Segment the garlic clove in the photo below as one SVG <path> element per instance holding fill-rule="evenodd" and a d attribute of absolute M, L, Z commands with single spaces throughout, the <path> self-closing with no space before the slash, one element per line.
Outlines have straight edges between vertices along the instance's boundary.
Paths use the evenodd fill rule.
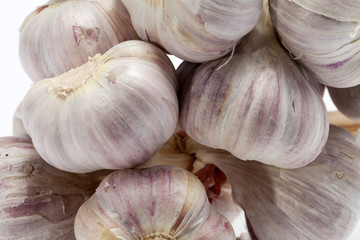
<path fill-rule="evenodd" d="M 283 44 L 297 60 L 306 66 L 319 77 L 319 81 L 325 85 L 339 88 L 350 87 L 360 84 L 359 71 L 360 56 L 359 52 L 360 48 L 360 2 L 347 0 L 340 3 L 335 3 L 334 1 L 324 0 L 319 1 L 299 0 L 290 1 L 286 0 L 275 0 L 270 2 L 270 10 L 273 22 Z"/>
<path fill-rule="evenodd" d="M 128 10 L 135 29 L 139 36 L 144 40 L 155 44 L 162 47 L 172 54 L 184 60 L 192 62 L 202 62 L 216 59 L 231 51 L 241 38 L 254 28 L 260 16 L 262 4 L 260 0 L 248 0 L 226 1 L 215 0 L 207 1 L 203 0 L 171 1 L 164 0 L 155 2 L 144 0 L 122 0 Z"/>
<path fill-rule="evenodd" d="M 23 125 L 22 119 L 21 108 L 21 101 L 20 103 L 16 109 L 14 113 L 13 120 L 13 135 L 14 137 L 25 138 L 29 138 L 30 140 L 30 137 L 26 131 Z"/>
<path fill-rule="evenodd" d="M 224 217 L 217 213 L 208 201 L 204 187 L 198 179 L 193 174 L 179 167 L 164 165 L 141 170 L 129 169 L 120 170 L 111 174 L 104 179 L 93 196 L 81 206 L 77 214 L 74 227 L 76 239 L 162 239 L 185 239 L 189 240 L 202 239 L 235 239 L 232 227 Z"/>
<path fill-rule="evenodd" d="M 24 126 L 33 141 L 35 147 L 44 160 L 56 167 L 63 170 L 80 173 L 93 171 L 101 169 L 114 169 L 134 167 L 144 162 L 162 146 L 171 136 L 175 129 L 178 118 L 178 100 L 176 95 L 177 87 L 175 70 L 171 62 L 164 52 L 153 45 L 145 42 L 133 40 L 118 44 L 102 55 L 97 55 L 87 63 L 79 67 L 54 78 L 42 80 L 32 86 L 23 100 L 21 111 L 23 115 Z"/>
<path fill-rule="evenodd" d="M 103 173 L 81 174 L 75 174 L 61 171 L 49 165 L 38 155 L 29 139 L 13 137 L 0 137 L 0 186 L 1 190 L 0 199 L 0 225 L 1 239 L 33 240 L 38 239 L 75 239 L 73 228 L 74 221 L 76 213 L 79 207 L 94 193 L 97 186 L 104 177 Z"/>
<path fill-rule="evenodd" d="M 226 150 L 242 160 L 255 160 L 268 164 L 284 168 L 295 168 L 303 166 L 314 160 L 320 153 L 325 145 L 329 129 L 327 111 L 319 90 L 311 81 L 311 74 L 304 74 L 304 72 L 283 49 L 276 38 L 267 8 L 264 6 L 264 13 L 255 29 L 240 42 L 232 56 L 222 58 L 218 60 L 204 63 L 192 70 L 192 74 L 179 74 L 179 78 L 188 75 L 187 79 L 178 81 L 184 82 L 180 95 L 180 110 L 179 125 L 191 138 L 207 146 Z"/>
<path fill-rule="evenodd" d="M 231 184 L 235 199 L 242 206 L 257 239 L 285 239 L 289 240 L 308 239 L 326 240 L 331 239 L 344 240 L 348 239 L 360 218 L 360 188 L 359 184 L 360 178 L 360 149 L 356 142 L 355 136 L 342 128 L 331 125 L 328 141 L 323 151 L 316 160 L 301 168 L 293 169 L 283 169 L 252 161 L 238 161 L 232 154 L 202 146 L 189 138 L 186 143 L 188 151 L 194 153 L 199 161 L 216 165 L 225 173 Z"/>
<path fill-rule="evenodd" d="M 20 29 L 19 48 L 19 54 L 21 63 L 25 71 L 34 82 L 47 78 L 54 77 L 72 69 L 78 67 L 87 62 L 89 57 L 93 57 L 97 54 L 106 52 L 110 48 L 119 43 L 127 40 L 140 39 L 133 28 L 128 12 L 120 0 L 103 0 L 89 1 L 91 0 L 61 1 L 51 1 L 35 10 L 25 19 L 23 24 Z"/>
<path fill-rule="evenodd" d="M 360 85 L 358 85 L 353 87 L 347 88 L 334 88 L 328 87 L 328 89 L 331 99 L 339 111 L 352 120 L 357 121 L 355 122 L 360 122 Z"/>

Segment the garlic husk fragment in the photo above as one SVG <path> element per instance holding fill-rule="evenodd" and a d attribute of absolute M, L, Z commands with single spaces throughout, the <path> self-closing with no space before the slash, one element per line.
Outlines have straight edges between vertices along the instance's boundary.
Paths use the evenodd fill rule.
<path fill-rule="evenodd" d="M 195 67 L 191 65 L 187 65 L 194 69 L 192 74 L 186 72 L 183 67 L 179 67 L 179 77 L 184 76 L 189 78 L 179 81 L 184 83 L 180 95 L 180 110 L 179 125 L 193 139 L 207 146 L 226 150 L 242 160 L 254 160 L 284 168 L 295 168 L 303 166 L 314 160 L 318 156 L 325 145 L 328 134 L 329 126 L 326 107 L 322 99 L 321 90 L 312 83 L 311 74 L 303 74 L 303 71 L 283 49 L 276 38 L 267 8 L 264 6 L 264 12 L 255 29 L 240 42 L 230 60 L 228 56 L 215 61 L 207 62 Z"/>
<path fill-rule="evenodd" d="M 328 87 L 328 89 L 331 99 L 339 111 L 352 120 L 357 121 L 355 122 L 360 122 L 360 85 L 358 85 L 353 87 L 347 88 L 334 88 Z"/>
<path fill-rule="evenodd" d="M 13 137 L 0 137 L 0 184 L 1 188 L 0 201 L 0 227 L 1 239 L 6 240 L 18 239 L 16 240 L 60 239 L 75 240 L 73 229 L 74 220 L 77 211 L 84 201 L 91 197 L 103 177 L 103 173 L 81 174 L 75 174 L 61 171 L 49 165 L 38 155 L 29 139 Z"/>
<path fill-rule="evenodd" d="M 163 51 L 151 44 L 145 42 L 133 40 L 124 42 L 117 45 L 104 54 L 96 56 L 80 67 L 65 73 L 57 77 L 43 80 L 34 84 L 23 99 L 22 112 L 24 126 L 33 141 L 35 147 L 41 156 L 50 164 L 60 169 L 72 172 L 84 173 L 102 169 L 116 169 L 133 167 L 144 162 L 153 154 L 170 138 L 176 127 L 178 116 L 178 100 L 176 95 L 177 87 L 175 70 L 170 60 Z"/>
<path fill-rule="evenodd" d="M 312 71 L 319 76 L 319 81 L 325 85 L 339 88 L 350 87 L 360 84 L 360 0 L 335 2 L 330 0 L 313 1 L 305 0 L 296 0 L 292 1 L 284 0 L 274 0 L 270 2 L 270 11 L 274 24 L 283 44 L 290 52 L 292 56 L 306 66 Z"/>
<path fill-rule="evenodd" d="M 254 28 L 260 16 L 262 7 L 261 0 L 239 0 L 233 1 L 211 0 L 199 0 L 173 1 L 163 0 L 159 1 L 137 0 L 122 0 L 128 10 L 134 27 L 138 35 L 144 40 L 161 46 L 171 54 L 188 61 L 193 62 L 201 62 L 213 60 L 223 56 L 227 53 L 231 51 L 241 38 Z"/>
<path fill-rule="evenodd" d="M 56 0 L 51 1 L 32 12 L 25 20 L 20 30 L 19 47 L 19 54 L 21 63 L 25 71 L 34 82 L 47 78 L 54 77 L 72 69 L 78 67 L 87 62 L 89 57 L 104 53 L 109 49 L 115 45 L 126 40 L 139 39 L 132 25 L 128 12 L 120 0 L 74 0 L 62 1 Z"/>
<path fill-rule="evenodd" d="M 240 161 L 228 153 L 189 142 L 187 146 L 192 146 L 198 160 L 218 166 L 227 176 L 231 184 L 235 199 L 245 211 L 247 217 L 257 239 L 262 240 L 279 239 L 296 240 L 300 239 L 317 240 L 327 240 L 331 239 L 346 240 L 355 228 L 360 216 L 360 146 L 356 145 L 356 137 L 349 132 L 341 128 L 331 125 L 329 138 L 323 152 L 318 156 L 316 160 L 301 168 L 295 169 L 283 169 L 252 161 Z"/>
<path fill-rule="evenodd" d="M 129 169 L 120 170 L 111 174 L 104 179 L 92 197 L 82 205 L 77 214 L 74 227 L 76 240 L 84 239 L 88 240 L 97 239 L 153 239 L 166 240 L 227 239 L 235 239 L 234 233 L 230 224 L 224 217 L 217 213 L 208 200 L 203 185 L 193 174 L 179 167 L 164 165 L 141 170 Z"/>

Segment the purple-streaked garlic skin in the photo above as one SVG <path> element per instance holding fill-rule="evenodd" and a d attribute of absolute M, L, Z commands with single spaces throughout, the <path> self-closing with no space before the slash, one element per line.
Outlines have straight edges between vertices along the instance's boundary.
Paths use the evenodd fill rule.
<path fill-rule="evenodd" d="M 337 109 L 347 117 L 357 122 L 360 122 L 360 85 L 358 85 L 353 87 L 347 88 L 334 88 L 328 87 L 328 90 L 331 98 Z"/>
<path fill-rule="evenodd" d="M 13 137 L 2 137 L 0 140 L 0 188 L 1 192 L 0 199 L 0 225 L 1 239 L 11 240 L 14 239 L 21 240 L 50 239 L 75 240 L 73 226 L 76 213 L 79 208 L 95 191 L 102 178 L 91 174 L 83 175 L 75 174 L 62 171 L 55 168 L 46 163 L 37 153 L 29 139 Z"/>
<path fill-rule="evenodd" d="M 235 240 L 234 232 L 229 222 L 221 215 L 217 213 L 208 200 L 203 185 L 195 175 L 179 167 L 162 165 L 146 169 L 128 169 L 120 170 L 109 175 L 104 179 L 93 196 L 81 206 L 77 214 L 74 227 L 76 239 L 116 239 L 141 239 L 188 240 L 205 239 L 209 240 L 222 239 Z"/>
<path fill-rule="evenodd" d="M 305 75 L 299 67 L 283 49 L 277 41 L 268 13 L 264 13 L 254 31 L 245 37 L 237 47 L 232 57 L 227 56 L 215 61 L 207 62 L 194 69 L 192 74 L 187 74 L 189 78 L 179 82 L 185 82 L 180 94 L 180 111 L 179 124 L 191 138 L 207 146 L 226 150 L 242 160 L 254 160 L 284 168 L 295 168 L 303 166 L 314 160 L 320 153 L 326 143 L 329 127 L 327 111 L 318 87 L 310 83 L 310 74 Z"/>
<path fill-rule="evenodd" d="M 78 68 L 51 79 L 46 79 L 34 84 L 23 100 L 21 112 L 22 112 L 24 126 L 40 155 L 50 164 L 60 169 L 72 172 L 84 173 L 102 169 L 116 169 L 133 167 L 144 162 L 153 154 L 170 138 L 176 127 L 178 119 L 178 100 L 176 94 L 177 86 L 174 66 L 163 51 L 148 43 L 134 40 L 120 43 L 102 55 L 97 55 L 87 63 Z"/>
<path fill-rule="evenodd" d="M 360 0 L 348 0 L 337 3 L 330 0 L 313 1 L 305 0 L 297 0 L 293 1 L 281 0 L 275 0 L 270 2 L 270 10 L 273 22 L 283 44 L 290 52 L 292 56 L 307 67 L 319 77 L 318 79 L 322 84 L 338 88 L 352 87 L 360 84 L 360 7 Z"/>
<path fill-rule="evenodd" d="M 202 0 L 171 1 L 163 0 L 152 1 L 144 0 L 122 0 L 125 6 L 129 12 L 132 22 L 137 33 L 141 39 L 155 44 L 164 48 L 168 52 L 184 60 L 192 62 L 201 62 L 213 60 L 223 56 L 227 53 L 230 52 L 240 39 L 254 28 L 260 16 L 262 4 L 260 0 L 237 0 L 233 1 L 211 0 L 210 1 Z"/>
<path fill-rule="evenodd" d="M 330 239 L 347 240 L 355 228 L 360 218 L 360 149 L 356 142 L 356 137 L 344 129 L 331 125 L 328 141 L 323 151 L 314 161 L 303 167 L 295 169 L 283 169 L 253 161 L 240 161 L 227 152 L 216 149 L 212 149 L 202 145 L 189 138 L 186 143 L 186 147 L 189 153 L 196 154 L 197 160 L 210 164 L 214 164 L 225 173 L 231 184 L 235 199 L 245 211 L 249 226 L 259 240 L 279 239 L 296 240 L 300 239 L 313 240 L 326 240 Z"/>
<path fill-rule="evenodd" d="M 45 5 L 40 7 L 29 15 L 25 20 L 20 30 L 19 47 L 19 54 L 21 63 L 25 71 L 31 79 L 35 82 L 43 79 L 57 76 L 73 68 L 78 67 L 87 62 L 89 57 L 104 53 L 109 49 L 115 45 L 126 40 L 139 39 L 132 25 L 128 12 L 120 0 L 98 0 L 94 1 L 86 0 L 74 1 L 52 1 Z"/>

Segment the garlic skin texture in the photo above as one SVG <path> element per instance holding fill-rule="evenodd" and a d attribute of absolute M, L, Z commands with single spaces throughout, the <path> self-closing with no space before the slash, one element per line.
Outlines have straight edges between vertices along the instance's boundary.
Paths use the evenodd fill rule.
<path fill-rule="evenodd" d="M 305 65 L 319 77 L 319 81 L 325 85 L 338 88 L 346 88 L 355 86 L 360 84 L 360 0 L 354 0 L 337 1 L 327 0 L 314 1 L 306 0 L 274 0 L 270 2 L 270 11 L 274 24 L 283 44 L 298 61 Z"/>
<path fill-rule="evenodd" d="M 360 123 L 360 85 L 358 85 L 353 87 L 347 88 L 334 88 L 328 87 L 328 90 L 331 98 L 333 102 L 339 111 L 352 120 L 353 120 Z"/>
<path fill-rule="evenodd" d="M 12 132 L 14 137 L 26 138 L 30 139 L 30 137 L 26 131 L 23 124 L 22 120 L 21 107 L 22 102 L 20 102 L 14 113 L 13 118 L 13 130 Z"/>
<path fill-rule="evenodd" d="M 176 127 L 178 119 L 178 100 L 176 95 L 177 85 L 174 66 L 163 51 L 151 44 L 141 41 L 133 40 L 118 44 L 102 55 L 97 55 L 82 66 L 57 77 L 43 80 L 34 84 L 24 98 L 21 109 L 24 126 L 40 155 L 50 164 L 62 170 L 80 173 L 89 172 L 101 169 L 116 169 L 133 167 L 144 162 L 153 154 L 170 138 Z"/>
<path fill-rule="evenodd" d="M 20 29 L 19 44 L 19 53 L 20 61 L 25 71 L 34 82 L 47 78 L 55 77 L 74 68 L 78 67 L 87 62 L 89 57 L 104 53 L 109 49 L 119 43 L 128 40 L 140 39 L 132 26 L 128 12 L 120 0 L 72 0 L 62 1 L 56 0 L 51 1 L 37 9 L 28 15 Z"/>
<path fill-rule="evenodd" d="M 38 155 L 29 139 L 13 137 L 0 137 L 0 184 L 1 188 L 0 201 L 0 231 L 2 240 L 25 240 L 52 239 L 75 240 L 73 225 L 76 213 L 78 209 L 94 192 L 101 180 L 97 174 L 75 174 L 61 171 L 49 165 Z"/>
<path fill-rule="evenodd" d="M 146 0 L 122 0 L 130 15 L 134 28 L 141 39 L 152 43 L 162 47 L 169 53 L 187 61 L 194 62 L 201 62 L 213 60 L 223 56 L 232 50 L 242 37 L 252 30 L 255 26 L 260 16 L 262 7 L 261 0 L 237 0 L 233 1 L 213 0 L 175 0 L 171 1 L 165 0 L 150 1 Z"/>
<path fill-rule="evenodd" d="M 231 184 L 235 199 L 244 210 L 248 220 L 249 227 L 254 235 L 254 239 L 265 240 L 275 240 L 279 239 L 294 240 L 302 239 L 307 240 L 347 240 L 356 227 L 360 217 L 360 145 L 356 145 L 356 137 L 344 129 L 331 125 L 329 138 L 323 152 L 312 162 L 302 168 L 292 169 L 283 169 L 252 161 L 240 161 L 235 157 L 224 151 L 209 148 L 198 143 L 191 139 L 187 139 L 186 145 L 189 152 L 195 154 L 198 161 L 214 164 L 225 173 Z"/>
<path fill-rule="evenodd" d="M 242 160 L 255 160 L 283 168 L 295 168 L 303 166 L 314 160 L 320 153 L 325 145 L 329 129 L 327 111 L 319 90 L 308 78 L 311 74 L 305 75 L 299 67 L 283 49 L 277 41 L 267 8 L 264 6 L 264 12 L 256 28 L 241 41 L 232 56 L 227 56 L 217 60 L 204 63 L 194 68 L 193 64 L 188 65 L 194 73 L 185 72 L 186 66 L 180 66 L 178 76 L 188 78 L 178 80 L 183 83 L 180 95 L 180 107 L 179 126 L 192 138 L 200 143 L 210 147 L 226 150 Z"/>
<path fill-rule="evenodd" d="M 129 169 L 120 170 L 109 175 L 103 180 L 92 197 L 82 205 L 76 216 L 74 228 L 76 240 L 115 239 L 133 240 L 138 239 L 148 240 L 152 239 L 163 240 L 179 240 L 222 239 L 235 240 L 234 232 L 229 222 L 222 216 L 216 212 L 208 200 L 203 185 L 193 174 L 179 167 L 163 165 L 141 170 Z"/>

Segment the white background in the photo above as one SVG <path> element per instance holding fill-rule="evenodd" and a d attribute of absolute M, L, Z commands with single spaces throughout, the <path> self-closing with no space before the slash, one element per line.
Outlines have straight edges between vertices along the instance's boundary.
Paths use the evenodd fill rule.
<path fill-rule="evenodd" d="M 19 29 L 26 16 L 38 6 L 46 3 L 48 1 L 42 0 L 19 0 L 15 1 L 7 1 L 5 5 L 0 10 L 0 42 L 1 46 L 0 69 L 1 73 L 0 78 L 0 136 L 8 136 L 12 135 L 12 124 L 14 111 L 32 84 L 32 82 L 23 71 L 19 61 L 18 50 L 18 45 Z M 337 110 L 332 103 L 327 92 L 326 93 L 324 99 L 329 111 Z M 350 239 L 353 240 L 360 240 L 360 226 L 357 230 Z M 174 64 L 177 65 L 179 61 Z"/>

